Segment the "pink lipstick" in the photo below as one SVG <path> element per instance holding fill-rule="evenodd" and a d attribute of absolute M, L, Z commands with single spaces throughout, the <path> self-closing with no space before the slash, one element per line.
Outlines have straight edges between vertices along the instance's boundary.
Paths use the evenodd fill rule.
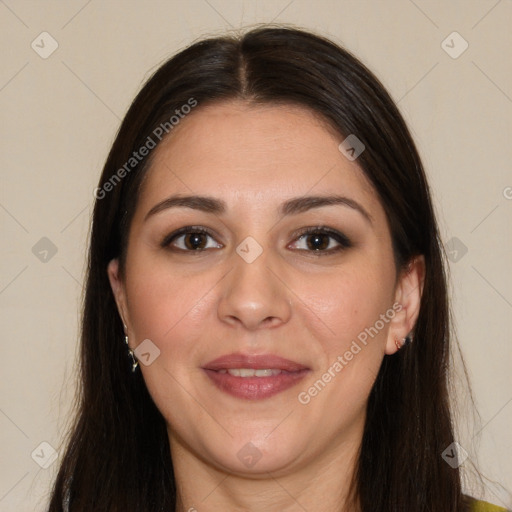
<path fill-rule="evenodd" d="M 221 390 L 235 397 L 252 400 L 268 398 L 293 386 L 305 377 L 310 370 L 305 366 L 293 361 L 274 355 L 246 355 L 239 353 L 222 356 L 206 364 L 203 369 L 212 382 Z"/>

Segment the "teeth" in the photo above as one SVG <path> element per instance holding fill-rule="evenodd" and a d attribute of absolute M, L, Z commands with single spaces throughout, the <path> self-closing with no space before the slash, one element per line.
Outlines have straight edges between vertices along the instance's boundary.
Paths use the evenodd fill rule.
<path fill-rule="evenodd" d="M 277 375 L 283 372 L 278 369 L 246 369 L 243 368 L 239 369 L 227 369 L 219 370 L 220 373 L 228 373 L 233 376 L 240 377 L 269 377 Z"/>

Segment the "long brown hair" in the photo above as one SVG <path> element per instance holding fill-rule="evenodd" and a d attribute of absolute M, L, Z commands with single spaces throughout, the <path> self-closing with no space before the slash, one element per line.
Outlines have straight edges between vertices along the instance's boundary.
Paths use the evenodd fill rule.
<path fill-rule="evenodd" d="M 357 161 L 379 195 L 389 223 L 397 269 L 403 268 L 416 254 L 425 256 L 426 272 L 420 312 L 414 332 L 414 342 L 392 356 L 385 356 L 367 404 L 367 417 L 354 482 L 363 512 L 392 512 L 463 511 L 463 501 L 459 472 L 444 461 L 441 454 L 454 440 L 449 404 L 447 375 L 450 346 L 449 312 L 442 246 L 422 163 L 407 127 L 396 106 L 376 77 L 349 52 L 321 36 L 297 29 L 267 26 L 254 29 L 240 36 L 222 36 L 199 41 L 168 60 L 151 77 L 134 100 L 121 125 L 105 165 L 97 191 L 91 236 L 81 338 L 80 383 L 76 417 L 52 494 L 49 512 L 65 511 L 64 503 L 68 503 L 70 512 L 110 512 L 121 511 L 154 512 L 175 510 L 176 494 L 172 462 L 165 422 L 149 395 L 140 372 L 130 373 L 122 326 L 107 276 L 107 264 L 114 258 L 120 258 L 121 270 L 126 252 L 128 232 L 142 178 L 150 165 L 151 153 L 133 162 L 133 153 L 152 140 L 158 144 L 155 129 L 165 123 L 184 105 L 195 101 L 197 110 L 204 104 L 237 98 L 256 104 L 296 103 L 318 114 L 343 137 L 355 133 L 366 148 Z"/>

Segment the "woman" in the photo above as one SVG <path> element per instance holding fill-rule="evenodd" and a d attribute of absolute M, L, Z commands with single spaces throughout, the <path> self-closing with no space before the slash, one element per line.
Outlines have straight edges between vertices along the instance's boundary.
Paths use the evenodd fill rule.
<path fill-rule="evenodd" d="M 126 115 L 107 160 L 96 194 L 82 332 L 81 389 L 77 417 L 53 492 L 49 511 L 192 511 L 235 510 L 258 511 L 426 511 L 501 510 L 463 496 L 447 389 L 449 315 L 441 246 L 427 182 L 417 151 L 401 116 L 381 84 L 358 60 L 331 42 L 308 32 L 283 28 L 259 28 L 239 37 L 220 37 L 197 42 L 165 63 L 144 86 Z"/>

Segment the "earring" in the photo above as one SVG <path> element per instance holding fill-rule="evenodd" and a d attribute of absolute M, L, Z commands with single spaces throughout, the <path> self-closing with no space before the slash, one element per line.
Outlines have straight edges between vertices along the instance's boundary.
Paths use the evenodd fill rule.
<path fill-rule="evenodd" d="M 412 335 L 408 335 L 400 341 L 399 340 L 399 339 L 395 337 L 395 344 L 397 348 L 397 351 L 401 349 L 402 347 L 411 343 L 412 343 Z"/>
<path fill-rule="evenodd" d="M 139 363 L 134 354 L 134 351 L 130 348 L 129 347 L 129 342 L 128 337 L 129 336 L 125 335 L 125 342 L 128 347 L 128 355 L 131 357 L 132 361 L 132 372 L 135 372 L 137 367 Z"/>

